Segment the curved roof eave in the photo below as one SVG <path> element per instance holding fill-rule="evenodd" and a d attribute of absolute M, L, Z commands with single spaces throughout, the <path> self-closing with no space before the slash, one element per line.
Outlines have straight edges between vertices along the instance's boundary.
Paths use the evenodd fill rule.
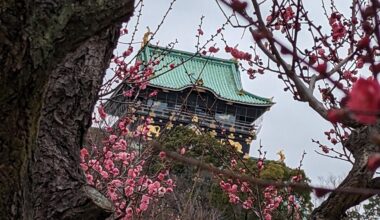
<path fill-rule="evenodd" d="M 271 101 L 269 102 L 271 103 L 265 103 L 261 104 L 244 102 L 239 101 L 235 100 L 228 99 L 223 97 L 218 94 L 213 90 L 207 87 L 200 86 L 196 86 L 199 87 L 197 88 L 204 89 L 210 92 L 216 97 L 220 100 L 227 101 L 225 102 L 230 102 L 244 105 L 255 106 L 266 107 L 270 107 L 276 103 Z M 178 88 L 175 88 L 160 86 L 152 84 L 149 84 L 149 86 L 162 89 L 166 89 L 172 91 L 182 91 L 188 88 L 191 88 L 192 86 L 193 85 L 189 85 Z M 254 95 L 246 91 L 243 91 L 244 93 L 248 95 L 252 95 L 256 97 L 256 95 Z"/>

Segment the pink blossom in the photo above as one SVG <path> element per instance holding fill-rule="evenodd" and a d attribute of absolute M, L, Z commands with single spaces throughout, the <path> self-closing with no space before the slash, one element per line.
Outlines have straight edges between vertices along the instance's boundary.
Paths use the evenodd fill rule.
<path fill-rule="evenodd" d="M 243 202 L 243 208 L 246 209 L 251 209 L 253 205 L 253 202 L 251 198 L 248 198 L 247 200 Z"/>
<path fill-rule="evenodd" d="M 364 66 L 364 60 L 362 58 L 358 58 L 356 61 L 356 67 L 360 69 L 361 68 Z"/>
<path fill-rule="evenodd" d="M 115 150 L 125 151 L 127 147 L 127 142 L 123 139 L 121 139 L 111 147 Z"/>
<path fill-rule="evenodd" d="M 166 174 L 160 173 L 157 177 L 158 179 L 162 181 L 164 179 L 165 175 Z"/>
<path fill-rule="evenodd" d="M 270 23 L 273 21 L 273 17 L 274 16 L 270 15 L 268 16 L 267 16 L 266 20 L 268 25 Z"/>
<path fill-rule="evenodd" d="M 231 167 L 235 167 L 237 165 L 237 161 L 234 159 L 232 160 L 231 161 Z"/>
<path fill-rule="evenodd" d="M 278 197 L 275 197 L 274 201 L 277 205 L 278 204 L 282 202 L 282 197 L 281 196 L 276 196 Z"/>
<path fill-rule="evenodd" d="M 157 95 L 158 91 L 156 90 L 155 90 L 148 95 L 150 97 L 158 96 Z"/>
<path fill-rule="evenodd" d="M 121 160 L 122 160 L 124 164 L 129 164 L 130 156 L 130 154 L 125 152 L 122 152 L 118 153 L 116 157 Z"/>
<path fill-rule="evenodd" d="M 112 160 L 110 159 L 105 159 L 104 162 L 104 167 L 109 171 L 113 169 L 114 168 L 114 164 Z"/>
<path fill-rule="evenodd" d="M 120 209 L 124 209 L 126 207 L 126 203 L 124 201 L 120 203 L 119 207 Z"/>
<path fill-rule="evenodd" d="M 135 169 L 135 171 L 139 173 L 139 172 L 143 171 L 141 170 L 143 169 L 141 165 L 137 165 Z"/>
<path fill-rule="evenodd" d="M 150 196 L 144 195 L 143 194 L 141 201 L 147 203 L 148 205 L 151 198 Z"/>
<path fill-rule="evenodd" d="M 141 202 L 140 205 L 139 209 L 142 211 L 146 211 L 148 208 L 148 204 L 145 202 Z"/>
<path fill-rule="evenodd" d="M 347 31 L 345 26 L 340 22 L 334 22 L 336 23 L 332 24 L 332 35 L 333 41 L 336 41 L 342 38 L 346 35 Z"/>
<path fill-rule="evenodd" d="M 128 217 L 132 217 L 133 215 L 133 209 L 131 207 L 127 207 L 129 208 L 126 208 L 125 212 Z"/>
<path fill-rule="evenodd" d="M 81 161 L 84 161 L 85 159 L 85 157 L 89 156 L 88 150 L 86 148 L 82 148 L 80 151 L 80 155 Z"/>
<path fill-rule="evenodd" d="M 235 11 L 240 12 L 244 11 L 247 6 L 247 2 L 239 0 L 231 0 L 231 2 L 230 7 Z"/>
<path fill-rule="evenodd" d="M 231 188 L 231 184 L 230 183 L 226 183 L 223 181 L 221 181 L 220 184 L 221 188 L 226 191 L 229 192 Z"/>
<path fill-rule="evenodd" d="M 105 155 L 105 159 L 106 157 L 107 159 L 112 157 L 113 155 L 114 154 L 110 151 L 107 151 Z"/>
<path fill-rule="evenodd" d="M 159 156 L 162 161 L 163 160 L 166 158 L 166 153 L 162 151 L 159 153 Z"/>
<path fill-rule="evenodd" d="M 247 182 L 243 182 L 241 185 L 241 191 L 244 192 L 248 192 L 249 190 L 249 186 Z"/>
<path fill-rule="evenodd" d="M 112 175 L 114 176 L 118 176 L 120 173 L 118 168 L 113 168 L 111 171 Z"/>
<path fill-rule="evenodd" d="M 293 11 L 291 6 L 289 6 L 281 13 L 282 19 L 283 17 L 284 22 L 287 22 L 293 18 L 294 18 L 294 11 Z"/>
<path fill-rule="evenodd" d="M 209 52 L 212 53 L 217 53 L 219 50 L 220 49 L 213 46 L 212 46 L 209 48 Z"/>
<path fill-rule="evenodd" d="M 86 177 L 87 181 L 90 185 L 94 185 L 93 178 L 94 177 L 90 174 L 86 174 Z"/>
<path fill-rule="evenodd" d="M 119 187 L 122 186 L 122 182 L 118 179 L 115 179 L 111 181 L 110 184 L 111 185 L 115 187 Z"/>
<path fill-rule="evenodd" d="M 127 57 L 131 55 L 133 51 L 133 47 L 132 46 L 128 46 L 130 47 L 125 51 L 123 53 L 123 57 Z"/>
<path fill-rule="evenodd" d="M 160 183 L 157 181 L 156 181 L 153 183 L 148 185 L 148 193 L 151 194 L 156 193 L 159 187 L 160 187 Z"/>
<path fill-rule="evenodd" d="M 128 176 L 132 178 L 136 178 L 137 174 L 136 174 L 134 169 L 128 169 Z"/>
<path fill-rule="evenodd" d="M 166 194 L 166 189 L 164 187 L 160 187 L 159 189 L 158 187 L 158 194 L 160 197 L 164 196 L 165 192 Z"/>
<path fill-rule="evenodd" d="M 132 97 L 133 95 L 134 89 L 132 89 L 134 88 L 130 89 L 126 91 L 123 92 L 123 96 L 128 97 Z"/>
<path fill-rule="evenodd" d="M 230 51 L 231 54 L 234 58 L 242 60 L 250 61 L 252 57 L 253 56 L 249 53 L 244 52 L 239 50 L 235 48 L 233 48 L 226 46 L 226 51 Z"/>
<path fill-rule="evenodd" d="M 295 199 L 294 195 L 291 195 L 288 197 L 288 201 L 292 203 L 294 203 Z"/>
<path fill-rule="evenodd" d="M 111 187 L 109 188 L 108 189 L 107 193 L 109 197 L 110 197 L 112 201 L 114 201 L 118 199 L 118 196 L 117 196 L 115 188 Z"/>
<path fill-rule="evenodd" d="M 230 189 L 229 192 L 234 193 L 238 192 L 237 191 L 238 186 L 235 184 L 233 184 Z"/>
<path fill-rule="evenodd" d="M 100 173 L 101 175 L 104 179 L 108 179 L 109 178 L 109 174 L 105 171 L 101 171 Z"/>
<path fill-rule="evenodd" d="M 134 191 L 134 187 L 130 186 L 128 186 L 124 188 L 124 192 L 127 197 L 131 196 L 132 195 Z"/>
<path fill-rule="evenodd" d="M 237 195 L 230 193 L 228 194 L 229 196 L 229 202 L 233 204 L 237 204 L 239 201 L 239 197 Z"/>
<path fill-rule="evenodd" d="M 264 168 L 264 164 L 262 159 L 259 159 L 257 163 L 257 166 L 259 170 L 262 170 Z"/>
<path fill-rule="evenodd" d="M 88 167 L 86 163 L 80 163 L 80 165 L 83 171 L 87 171 L 88 169 Z"/>
<path fill-rule="evenodd" d="M 98 106 L 98 112 L 101 119 L 105 119 L 107 117 L 107 113 L 106 115 L 103 105 L 99 105 L 101 106 Z"/>
<path fill-rule="evenodd" d="M 183 155 L 186 153 L 186 148 L 184 147 L 183 146 L 180 150 L 180 154 Z"/>
<path fill-rule="evenodd" d="M 265 217 L 264 215 L 265 220 L 271 220 L 272 218 L 272 217 L 268 212 L 266 215 L 265 213 Z"/>
<path fill-rule="evenodd" d="M 109 138 L 109 142 L 111 143 L 115 143 L 115 141 L 116 141 L 118 137 L 115 135 L 110 135 Z"/>
<path fill-rule="evenodd" d="M 349 94 L 349 99 L 347 103 L 347 107 L 354 113 L 354 118 L 360 122 L 367 124 L 374 124 L 377 119 L 377 115 L 380 108 L 380 86 L 378 81 L 372 78 L 365 79 L 361 78 L 353 85 L 351 92 Z"/>
<path fill-rule="evenodd" d="M 340 109 L 329 109 L 327 113 L 327 118 L 330 122 L 335 123 L 336 123 L 340 122 L 343 118 L 345 113 Z"/>
<path fill-rule="evenodd" d="M 141 90 L 145 90 L 147 86 L 149 83 L 149 81 L 146 81 L 142 82 L 139 86 L 139 87 Z"/>
<path fill-rule="evenodd" d="M 173 180 L 172 179 L 168 179 L 167 181 L 166 179 L 166 184 L 169 186 L 173 186 Z"/>
<path fill-rule="evenodd" d="M 129 178 L 125 181 L 126 185 L 133 186 L 135 185 L 135 180 L 131 178 Z"/>
<path fill-rule="evenodd" d="M 370 43 L 370 39 L 368 35 L 366 35 L 358 41 L 357 46 L 358 49 L 363 49 L 369 47 Z"/>

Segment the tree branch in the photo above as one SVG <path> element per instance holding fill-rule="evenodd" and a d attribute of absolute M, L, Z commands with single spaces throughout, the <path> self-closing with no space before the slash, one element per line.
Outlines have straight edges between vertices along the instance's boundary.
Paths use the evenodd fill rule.
<path fill-rule="evenodd" d="M 374 131 L 379 129 L 379 125 L 371 127 L 369 126 L 356 129 L 356 130 L 351 133 L 347 141 L 342 144 L 350 151 L 355 159 L 355 161 L 351 170 L 347 176 L 337 188 L 338 189 L 343 189 L 349 187 L 363 187 L 372 190 L 376 190 L 380 189 L 380 178 L 378 177 L 373 179 L 374 171 L 369 170 L 367 166 L 368 157 L 371 153 L 380 151 L 380 147 L 378 145 L 371 142 L 371 137 Z M 358 204 L 376 194 L 377 193 L 358 195 L 360 194 L 347 194 L 336 191 L 329 195 L 329 197 L 317 208 L 313 211 L 312 215 L 313 219 L 339 219 L 345 215 L 346 210 Z"/>

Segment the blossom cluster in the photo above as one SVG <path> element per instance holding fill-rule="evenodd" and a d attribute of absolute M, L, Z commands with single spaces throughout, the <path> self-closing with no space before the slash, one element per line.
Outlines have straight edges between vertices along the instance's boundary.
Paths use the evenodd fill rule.
<path fill-rule="evenodd" d="M 152 152 L 148 149 L 138 149 L 133 145 L 137 145 L 132 141 L 126 141 L 126 137 L 139 137 L 145 138 L 148 130 L 147 127 L 151 122 L 151 118 L 147 118 L 140 128 L 133 132 L 128 131 L 128 126 L 131 120 L 126 118 L 119 121 L 118 126 L 120 135 L 110 133 L 102 142 L 100 146 L 93 146 L 82 149 L 80 153 L 81 166 L 85 174 L 88 184 L 92 185 L 105 194 L 112 202 L 115 208 L 115 214 L 118 218 L 127 220 L 139 215 L 148 210 L 149 206 L 155 203 L 162 197 L 169 193 L 173 192 L 175 186 L 174 182 L 169 176 L 169 172 L 164 163 L 163 168 L 155 173 L 149 173 L 146 169 L 146 160 L 152 156 Z M 166 162 L 162 159 L 161 163 Z M 113 131 L 110 127 L 109 131 Z"/>

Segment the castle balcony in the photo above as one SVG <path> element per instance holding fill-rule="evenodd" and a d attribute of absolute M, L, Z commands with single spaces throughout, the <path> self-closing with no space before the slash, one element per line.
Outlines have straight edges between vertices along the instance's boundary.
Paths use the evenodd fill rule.
<path fill-rule="evenodd" d="M 224 130 L 230 133 L 234 133 L 246 135 L 250 135 L 254 134 L 255 128 L 257 126 L 251 124 L 228 120 L 228 118 L 235 117 L 231 115 L 219 114 L 215 114 L 214 116 L 198 111 L 194 112 L 190 112 L 180 108 L 179 106 L 172 108 L 158 108 L 144 104 L 140 104 L 140 105 L 136 107 L 136 113 L 139 115 L 149 116 L 153 117 L 156 124 L 159 123 L 163 124 L 169 121 L 171 121 L 176 124 L 181 124 L 186 125 L 191 123 L 196 124 L 203 128 L 207 130 Z"/>

